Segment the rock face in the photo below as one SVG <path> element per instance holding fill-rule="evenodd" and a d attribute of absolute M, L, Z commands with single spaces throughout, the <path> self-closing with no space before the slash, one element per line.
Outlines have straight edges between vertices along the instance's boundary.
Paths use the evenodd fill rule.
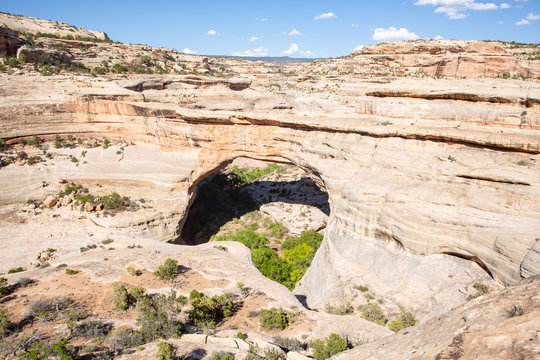
<path fill-rule="evenodd" d="M 391 358 L 404 359 L 537 359 L 540 355 L 540 339 L 538 333 L 538 319 L 540 315 L 540 278 L 537 276 L 519 285 L 510 287 L 495 294 L 489 294 L 453 310 L 426 323 L 402 330 L 392 337 L 361 346 L 335 356 L 335 360 L 358 359 L 386 359 Z"/>
<path fill-rule="evenodd" d="M 307 72 L 335 71 L 366 75 L 375 73 L 396 75 L 405 73 L 417 76 L 458 77 L 474 78 L 485 77 L 518 76 L 537 78 L 540 74 L 540 63 L 536 49 L 509 43 L 436 40 L 421 40 L 412 42 L 407 41 L 379 44 L 365 47 L 344 59 L 333 60 L 319 60 L 311 67 L 306 68 Z"/>
<path fill-rule="evenodd" d="M 17 32 L 11 29 L 4 27 L 0 27 L 0 54 L 10 57 L 14 57 L 17 55 L 17 51 L 25 42 L 19 38 Z"/>
<path fill-rule="evenodd" d="M 47 20 L 43 20 L 35 18 L 8 14 L 4 13 L 0 13 L 0 24 L 3 24 L 4 26 L 13 30 L 34 33 L 39 32 L 53 34 L 61 36 L 70 36 L 74 37 L 78 36 L 87 38 L 91 38 L 103 40 L 107 40 L 108 36 L 104 32 L 98 31 L 93 31 L 73 26 L 63 22 Z"/>
<path fill-rule="evenodd" d="M 178 238 L 199 181 L 239 157 L 294 164 L 308 172 L 329 195 L 330 211 L 325 237 L 312 265 L 294 292 L 313 308 L 347 301 L 356 286 L 367 286 L 385 302 L 386 311 L 396 313 L 401 306 L 413 309 L 420 318 L 441 314 L 464 302 L 476 281 L 496 286 L 513 284 L 538 272 L 536 242 L 540 231 L 540 85 L 534 81 L 498 79 L 426 79 L 385 77 L 365 79 L 337 69 L 338 77 L 314 75 L 313 68 L 329 66 L 339 68 L 343 62 L 331 60 L 295 68 L 300 76 L 280 75 L 262 65 L 239 63 L 237 78 L 227 79 L 181 74 L 130 75 L 128 83 L 121 75 L 109 74 L 98 77 L 65 75 L 46 77 L 30 71 L 24 74 L 0 74 L 0 137 L 12 143 L 35 134 L 52 141 L 56 135 L 102 139 L 133 142 L 134 146 L 110 148 L 90 147 L 85 161 L 77 165 L 66 156 L 82 156 L 79 149 L 64 153 L 64 158 L 32 168 L 9 164 L 0 170 L 1 227 L 10 232 L 3 249 L 28 241 L 47 248 L 62 231 L 63 246 L 77 248 L 92 234 L 150 238 L 165 242 Z M 149 198 L 153 206 L 115 217 L 100 217 L 91 212 L 54 220 L 20 215 L 15 208 L 36 192 L 43 198 L 59 190 L 58 177 L 97 189 L 103 186 L 131 196 Z M 402 44 L 381 45 L 381 51 L 398 53 L 373 55 L 374 48 L 352 58 L 364 72 L 377 57 L 391 58 L 383 67 L 397 63 L 399 75 L 406 75 L 408 66 L 433 71 L 438 56 L 491 60 L 500 56 L 499 72 L 511 66 L 537 76 L 537 62 L 531 60 L 525 68 L 503 45 L 457 42 L 437 50 L 431 45 L 420 54 Z M 95 48 L 95 53 L 127 54 L 130 59 L 142 47 L 109 44 Z M 57 233 L 39 234 L 29 241 L 25 233 L 42 227 L 41 221 L 58 221 Z M 487 73 L 462 66 L 458 71 L 440 70 L 452 77 L 471 73 L 480 76 Z M 81 50 L 73 54 L 89 66 L 101 62 Z M 180 55 L 174 54 L 176 68 L 183 68 Z M 147 54 L 162 58 L 156 51 L 145 49 Z"/>

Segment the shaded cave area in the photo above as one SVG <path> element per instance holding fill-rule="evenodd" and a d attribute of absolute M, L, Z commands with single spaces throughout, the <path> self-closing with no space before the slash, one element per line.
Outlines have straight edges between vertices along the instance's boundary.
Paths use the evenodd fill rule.
<path fill-rule="evenodd" d="M 175 244 L 196 245 L 212 241 L 219 235 L 228 234 L 247 229 L 267 237 L 275 249 L 279 248 L 279 243 L 290 236 L 298 235 L 307 230 L 319 231 L 325 228 L 330 211 L 328 196 L 309 176 L 305 171 L 293 165 L 276 164 L 245 158 L 237 158 L 231 164 L 207 177 L 197 185 L 195 198 L 190 208 L 181 233 Z"/>

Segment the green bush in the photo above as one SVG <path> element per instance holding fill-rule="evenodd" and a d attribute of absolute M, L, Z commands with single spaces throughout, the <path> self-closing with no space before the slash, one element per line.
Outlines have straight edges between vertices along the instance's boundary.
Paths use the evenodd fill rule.
<path fill-rule="evenodd" d="M 136 269 L 132 267 L 127 267 L 126 269 L 127 273 L 133 276 L 138 276 L 142 275 L 142 273 L 141 271 Z"/>
<path fill-rule="evenodd" d="M 363 318 L 376 324 L 384 326 L 386 323 L 387 319 L 381 307 L 376 303 L 369 303 L 359 307 Z"/>
<path fill-rule="evenodd" d="M 42 341 L 38 341 L 33 344 L 30 350 L 24 352 L 19 355 L 19 360 L 38 360 L 47 359 L 52 357 L 56 359 L 63 360 L 74 360 L 73 354 L 68 348 L 69 343 L 67 339 L 63 339 L 53 344 L 48 344 Z"/>
<path fill-rule="evenodd" d="M 313 357 L 318 360 L 324 360 L 329 358 L 336 354 L 337 354 L 350 348 L 347 343 L 340 335 L 334 333 L 323 339 L 316 340 L 313 349 Z"/>
<path fill-rule="evenodd" d="M 118 283 L 113 285 L 114 297 L 113 301 L 116 309 L 118 310 L 125 311 L 131 306 L 132 306 L 134 302 L 132 297 L 129 293 L 125 286 Z"/>
<path fill-rule="evenodd" d="M 110 195 L 107 195 L 102 197 L 100 201 L 102 203 L 105 210 L 112 210 L 119 211 L 123 210 L 131 205 L 131 200 L 130 202 L 129 198 L 120 196 L 118 193 L 114 192 Z"/>
<path fill-rule="evenodd" d="M 264 169 L 243 169 L 236 167 L 238 166 L 233 166 L 231 175 L 233 184 L 245 184 L 250 183 L 258 179 L 263 176 L 273 172 L 279 172 L 283 171 L 283 167 L 277 164 L 272 163 L 267 165 Z"/>
<path fill-rule="evenodd" d="M 472 300 L 484 295 L 489 292 L 489 288 L 485 285 L 480 283 L 474 283 L 473 287 L 478 291 L 473 295 L 469 295 L 467 298 L 468 301 Z"/>
<path fill-rule="evenodd" d="M 21 267 L 16 267 L 18 268 L 13 268 L 9 270 L 8 269 L 8 274 L 23 272 L 25 270 Z"/>
<path fill-rule="evenodd" d="M 402 320 L 394 320 L 388 324 L 388 328 L 393 331 L 396 332 L 405 328 L 406 327 Z"/>
<path fill-rule="evenodd" d="M 265 329 L 278 329 L 282 330 L 286 328 L 289 324 L 289 318 L 287 313 L 281 308 L 272 308 L 270 309 L 263 309 L 260 314 L 259 319 L 260 325 Z"/>
<path fill-rule="evenodd" d="M 234 304 L 229 294 L 217 295 L 210 297 L 201 293 L 194 289 L 190 294 L 191 308 L 187 313 L 196 325 L 209 328 L 213 328 L 218 324 L 233 315 L 234 311 Z"/>
<path fill-rule="evenodd" d="M 9 315 L 8 310 L 4 308 L 0 308 L 0 338 L 4 337 L 8 333 L 9 319 Z"/>
<path fill-rule="evenodd" d="M 339 305 L 328 305 L 325 309 L 326 312 L 331 314 L 340 315 L 348 315 L 353 314 L 354 310 L 353 306 L 349 303 L 345 304 Z"/>
<path fill-rule="evenodd" d="M 172 360 L 174 357 L 175 349 L 176 351 L 175 347 L 170 344 L 166 342 L 161 342 L 157 344 L 157 349 L 156 358 L 159 360 Z"/>
<path fill-rule="evenodd" d="M 253 230 L 241 230 L 236 233 L 218 236 L 215 241 L 235 241 L 240 242 L 250 249 L 254 249 L 259 248 L 267 244 L 268 242 L 267 238 L 254 232 Z"/>
<path fill-rule="evenodd" d="M 125 73 L 129 70 L 126 67 L 120 64 L 117 63 L 112 67 L 111 72 L 116 73 Z"/>
<path fill-rule="evenodd" d="M 138 305 L 139 316 L 136 321 L 136 325 L 140 326 L 139 333 L 145 341 L 149 342 L 159 338 L 166 339 L 173 337 L 179 337 L 182 333 L 182 325 L 176 320 L 176 316 L 179 314 L 180 310 L 177 306 L 173 298 L 161 294 L 150 297 L 146 295 L 139 300 Z"/>
<path fill-rule="evenodd" d="M 66 268 L 65 273 L 68 275 L 74 275 L 78 273 L 79 272 L 78 270 Z"/>
<path fill-rule="evenodd" d="M 210 360 L 235 360 L 235 355 L 231 353 L 223 352 L 216 352 L 218 353 L 213 353 L 211 357 L 210 356 Z"/>
<path fill-rule="evenodd" d="M 245 340 L 247 336 L 242 332 L 238 332 L 236 335 L 236 337 L 242 340 Z"/>
<path fill-rule="evenodd" d="M 354 288 L 362 292 L 367 292 L 369 290 L 368 287 L 360 285 L 358 286 L 357 286 Z"/>
<path fill-rule="evenodd" d="M 7 60 L 6 64 L 11 67 L 18 67 L 19 65 L 20 64 L 18 59 L 16 58 L 11 58 Z"/>
<path fill-rule="evenodd" d="M 178 264 L 177 260 L 167 258 L 164 264 L 159 267 L 158 268 L 153 274 L 163 280 L 171 280 L 175 278 L 178 274 Z"/>

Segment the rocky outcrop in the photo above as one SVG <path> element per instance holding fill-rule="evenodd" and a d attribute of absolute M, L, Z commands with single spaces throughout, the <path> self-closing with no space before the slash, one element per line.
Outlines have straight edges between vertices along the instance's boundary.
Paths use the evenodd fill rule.
<path fill-rule="evenodd" d="M 370 76 L 374 75 L 411 76 L 429 76 L 459 78 L 500 77 L 514 77 L 537 78 L 540 74 L 540 62 L 536 48 L 525 44 L 519 44 L 492 42 L 458 41 L 439 40 L 419 40 L 388 43 L 367 46 L 343 59 L 319 60 L 312 66 L 305 69 L 309 73 L 329 72 L 330 74 L 351 73 Z"/>
<path fill-rule="evenodd" d="M 335 360 L 358 359 L 386 359 L 390 358 L 403 359 L 519 359 L 536 359 L 540 356 L 539 339 L 537 328 L 537 320 L 540 316 L 540 300 L 538 296 L 540 289 L 540 280 L 538 276 L 519 285 L 510 287 L 494 294 L 489 294 L 423 324 L 402 330 L 393 336 L 361 346 L 335 356 Z"/>
<path fill-rule="evenodd" d="M 25 43 L 24 40 L 20 39 L 17 32 L 9 28 L 4 27 L 0 26 L 0 54 L 9 57 L 13 57 L 17 56 L 17 50 Z"/>
<path fill-rule="evenodd" d="M 160 206 L 124 216 L 91 218 L 90 230 L 94 226 L 101 232 L 147 236 L 163 241 L 174 240 L 178 235 L 194 195 L 195 185 L 207 175 L 240 156 L 295 164 L 308 172 L 328 194 L 331 210 L 324 241 L 310 269 L 295 291 L 312 307 L 324 307 L 326 303 L 343 302 L 353 295 L 353 286 L 367 286 L 388 304 L 386 312 L 397 313 L 400 305 L 413 309 L 421 317 L 444 313 L 465 300 L 472 290 L 471 284 L 480 281 L 497 288 L 488 275 L 503 284 L 512 284 L 530 273 L 521 271 L 521 265 L 540 232 L 538 157 L 540 147 L 538 107 L 527 108 L 519 101 L 496 104 L 456 100 L 368 96 L 374 84 L 345 78 L 338 97 L 322 101 L 316 94 L 288 92 L 286 96 L 268 94 L 265 102 L 252 106 L 261 96 L 260 90 L 250 89 L 235 91 L 222 87 L 203 90 L 196 95 L 201 103 L 218 92 L 223 102 L 231 101 L 242 106 L 230 111 L 191 108 L 191 99 L 173 103 L 167 100 L 194 90 L 181 87 L 142 90 L 147 102 L 130 102 L 141 95 L 113 83 L 82 78 L 74 80 L 64 78 L 21 77 L 16 84 L 5 77 L 1 88 L 7 93 L 24 95 L 1 97 L 0 131 L 3 138 L 11 139 L 38 134 L 52 137 L 57 134 L 90 137 L 119 137 L 142 144 L 125 150 L 122 157 L 115 155 L 117 150 L 96 150 L 90 158 L 101 160 L 77 167 L 66 160 L 65 165 L 47 169 L 54 176 L 56 171 L 67 171 L 60 177 L 89 184 L 106 184 L 130 195 L 144 194 Z M 477 81 L 467 92 L 480 97 L 491 96 L 538 98 L 538 88 L 533 82 Z M 10 166 L 2 171 L 1 199 L 7 204 L 26 201 L 28 182 L 11 183 L 13 177 L 19 177 L 17 168 Z M 437 81 L 407 80 L 411 89 L 438 89 Z M 467 82 L 455 80 L 443 84 L 453 93 L 467 86 Z M 387 91 L 403 83 L 378 84 L 379 91 Z M 274 110 L 275 103 L 285 101 L 291 109 Z M 34 181 L 43 177 L 36 169 Z M 141 146 L 144 142 L 161 148 Z"/>
<path fill-rule="evenodd" d="M 8 28 L 18 31 L 33 33 L 38 33 L 38 32 L 58 35 L 59 36 L 70 36 L 74 37 L 79 36 L 85 38 L 92 38 L 102 40 L 107 40 L 108 38 L 106 33 L 99 31 L 93 31 L 70 25 L 64 22 L 53 21 L 15 15 L 4 13 L 0 13 L 0 24 Z"/>

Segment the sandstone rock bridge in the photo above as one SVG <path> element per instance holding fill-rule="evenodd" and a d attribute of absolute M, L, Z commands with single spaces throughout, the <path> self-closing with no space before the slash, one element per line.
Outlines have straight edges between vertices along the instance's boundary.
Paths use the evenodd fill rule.
<path fill-rule="evenodd" d="M 402 80 L 378 84 L 344 77 L 338 95 L 327 98 L 295 92 L 277 94 L 254 91 L 254 84 L 225 80 L 214 81 L 179 76 L 127 82 L 64 78 L 52 80 L 37 76 L 1 84 L 0 134 L 14 143 L 20 137 L 67 135 L 126 139 L 137 143 L 122 161 L 102 160 L 101 166 L 81 166 L 67 171 L 50 169 L 64 178 L 114 183 L 147 195 L 160 193 L 163 206 L 158 210 L 111 219 L 93 218 L 93 224 L 109 231 L 138 233 L 168 242 L 179 235 L 198 182 L 238 157 L 290 163 L 308 171 L 329 196 L 331 212 L 324 239 L 311 267 L 294 293 L 305 296 L 310 307 L 339 300 L 352 285 L 366 284 L 375 292 L 412 307 L 439 312 L 452 304 L 443 298 L 459 295 L 460 275 L 478 265 L 500 284 L 511 284 L 539 272 L 540 222 L 540 86 L 536 83 L 516 81 Z M 24 202 L 25 190 L 31 188 L 40 174 L 29 175 L 32 181 L 21 180 L 17 193 L 4 178 L 3 203 Z M 180 87 L 196 86 L 200 94 L 191 104 L 167 102 L 164 94 L 176 92 Z M 151 89 L 152 99 L 142 89 Z M 456 280 L 449 286 L 448 278 Z"/>

